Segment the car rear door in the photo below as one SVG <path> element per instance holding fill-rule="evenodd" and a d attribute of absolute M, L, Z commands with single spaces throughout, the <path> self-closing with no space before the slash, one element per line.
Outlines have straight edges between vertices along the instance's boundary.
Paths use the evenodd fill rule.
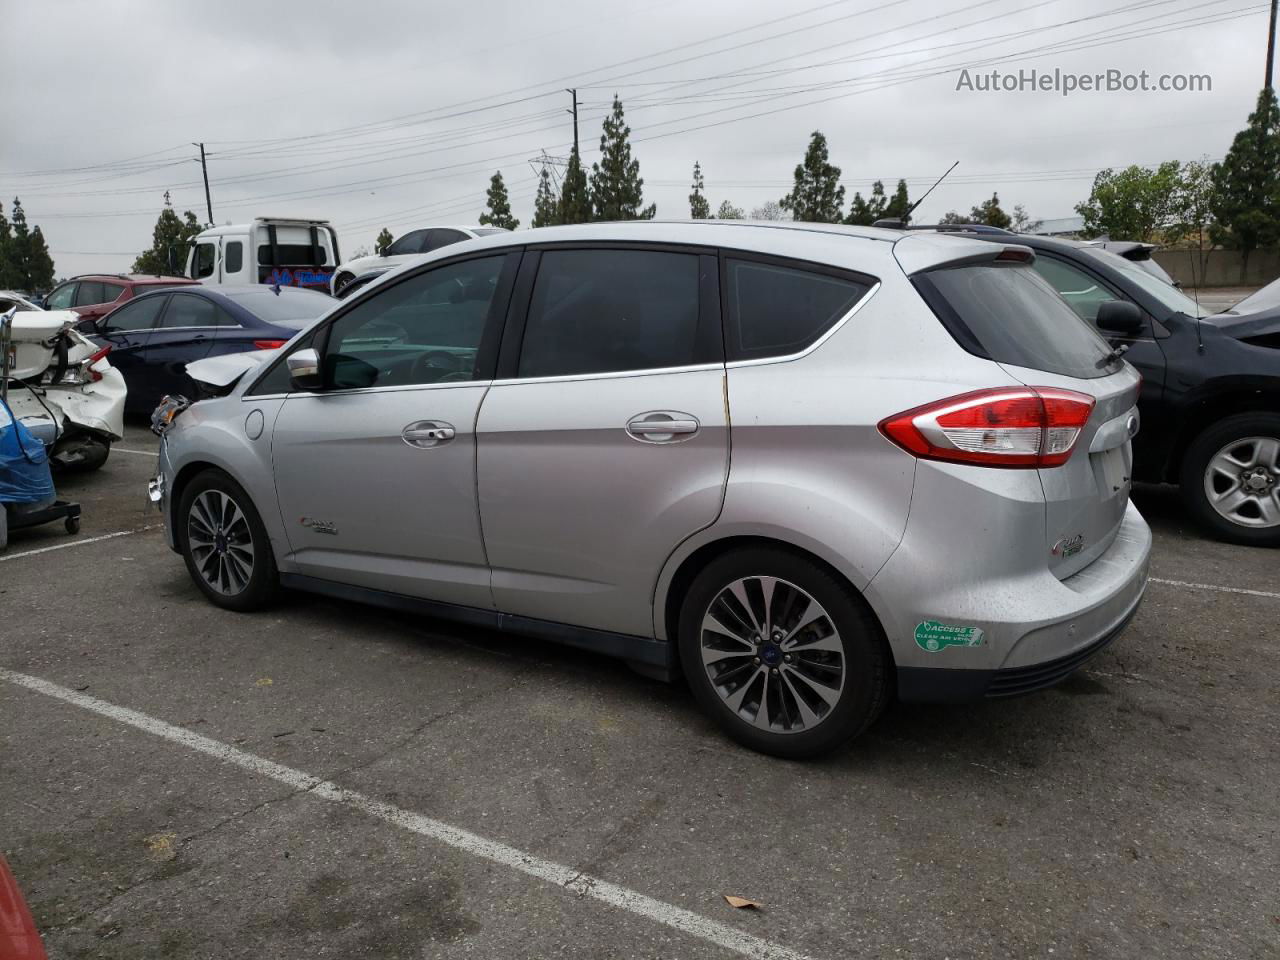
<path fill-rule="evenodd" d="M 661 566 L 678 544 L 717 518 L 727 477 L 729 445 L 716 257 L 696 250 L 588 246 L 547 248 L 524 256 L 512 319 L 504 336 L 500 375 L 483 401 L 477 428 L 480 511 L 496 606 L 504 613 L 639 636 L 653 636 L 652 596 Z"/>
<path fill-rule="evenodd" d="M 97 331 L 91 339 L 111 347 L 108 361 L 124 376 L 128 390 L 125 404 L 129 410 L 150 412 L 154 405 L 147 405 L 151 395 L 145 364 L 145 352 L 153 334 L 153 330 L 169 298 L 163 294 L 133 298 L 98 321 Z"/>
<path fill-rule="evenodd" d="M 191 382 L 186 373 L 186 365 L 209 355 L 213 342 L 219 331 L 239 326 L 215 301 L 196 294 L 176 292 L 171 295 L 144 351 L 143 360 L 146 371 L 145 389 L 151 399 L 157 402 L 164 394 L 177 393 L 190 395 Z"/>

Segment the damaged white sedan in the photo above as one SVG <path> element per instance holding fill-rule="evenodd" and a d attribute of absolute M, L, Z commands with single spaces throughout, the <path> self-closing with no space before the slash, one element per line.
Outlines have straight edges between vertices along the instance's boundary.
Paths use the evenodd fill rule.
<path fill-rule="evenodd" d="M 80 317 L 72 311 L 34 310 L 13 310 L 6 334 L 0 364 L 6 375 L 7 402 L 14 415 L 48 448 L 51 462 L 58 467 L 82 470 L 96 469 L 106 461 L 112 443 L 122 438 L 126 384 L 121 374 L 106 360 L 111 347 L 98 347 L 74 328 Z"/>

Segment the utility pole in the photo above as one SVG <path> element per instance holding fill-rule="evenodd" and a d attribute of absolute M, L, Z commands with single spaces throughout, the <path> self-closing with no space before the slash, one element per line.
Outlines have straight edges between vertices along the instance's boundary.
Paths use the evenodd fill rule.
<path fill-rule="evenodd" d="M 572 97 L 572 107 L 571 111 L 573 118 L 573 141 L 575 154 L 579 152 L 578 115 L 578 105 L 577 92 L 576 88 L 566 88 L 566 92 L 570 93 Z M 1273 29 L 1274 27 L 1274 7 L 1276 0 L 1273 0 Z"/>
<path fill-rule="evenodd" d="M 204 142 L 191 144 L 198 147 L 200 151 L 200 160 L 202 168 L 208 215 L 208 222 L 211 227 L 214 224 L 207 168 L 205 149 Z"/>
<path fill-rule="evenodd" d="M 1265 76 L 1265 88 L 1273 88 L 1273 69 L 1275 57 L 1275 49 L 1277 30 L 1277 18 L 1278 0 L 1271 0 L 1270 23 Z"/>

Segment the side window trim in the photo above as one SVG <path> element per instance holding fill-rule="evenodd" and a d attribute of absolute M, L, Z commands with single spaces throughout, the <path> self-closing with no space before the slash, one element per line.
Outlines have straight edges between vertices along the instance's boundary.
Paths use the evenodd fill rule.
<path fill-rule="evenodd" d="M 505 261 L 500 269 L 497 289 L 491 302 L 476 361 L 476 377 L 469 381 L 450 384 L 428 384 L 397 387 L 345 388 L 334 393 L 348 393 L 358 389 L 366 391 L 417 389 L 429 389 L 451 386 L 472 386 L 492 380 L 505 320 L 523 248 L 504 248 Z M 327 350 L 330 332 L 334 324 L 367 298 L 362 292 L 346 301 L 317 326 L 300 332 L 295 339 L 304 340 L 309 336 L 313 338 L 311 345 L 323 360 Z M 504 251 L 490 250 L 429 263 L 396 279 L 394 283 L 378 285 L 375 296 L 432 270 L 474 260 L 489 259 Z M 284 394 L 256 394 L 257 387 L 276 369 L 287 360 L 290 351 L 284 352 L 263 370 L 241 396 L 243 400 Z"/>

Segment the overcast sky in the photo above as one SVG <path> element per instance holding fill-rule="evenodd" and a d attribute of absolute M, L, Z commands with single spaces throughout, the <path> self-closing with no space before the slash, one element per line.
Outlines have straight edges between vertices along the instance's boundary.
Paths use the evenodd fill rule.
<path fill-rule="evenodd" d="M 1222 156 L 1262 88 L 1268 18 L 1264 0 L 774 0 L 559 0 L 553 3 L 471 0 L 272 3 L 226 0 L 211 4 L 149 0 L 0 0 L 7 50 L 0 62 L 0 194 L 7 215 L 15 193 L 49 240 L 59 275 L 125 269 L 146 246 L 167 189 L 176 208 L 208 218 L 193 140 L 207 143 L 214 217 L 219 223 L 266 215 L 304 215 L 334 220 L 344 252 L 368 245 L 383 224 L 395 234 L 431 223 L 474 224 L 492 171 L 503 170 L 517 215 L 527 226 L 537 180 L 532 157 L 566 155 L 573 137 L 566 86 L 579 87 L 581 148 L 588 164 L 597 154 L 601 119 L 615 91 L 624 103 L 646 192 L 661 218 L 686 218 L 691 165 L 700 160 L 713 210 L 726 198 L 746 210 L 784 195 L 812 130 L 823 130 L 850 197 L 876 180 L 906 177 L 915 197 L 956 159 L 960 167 L 916 212 L 917 222 L 977 204 L 996 190 L 1006 210 L 1021 202 L 1035 218 L 1069 216 L 1101 167 Z M 960 65 L 986 70 L 1092 73 L 1109 70 L 1210 74 L 1211 92 L 976 92 L 956 89 Z"/>

